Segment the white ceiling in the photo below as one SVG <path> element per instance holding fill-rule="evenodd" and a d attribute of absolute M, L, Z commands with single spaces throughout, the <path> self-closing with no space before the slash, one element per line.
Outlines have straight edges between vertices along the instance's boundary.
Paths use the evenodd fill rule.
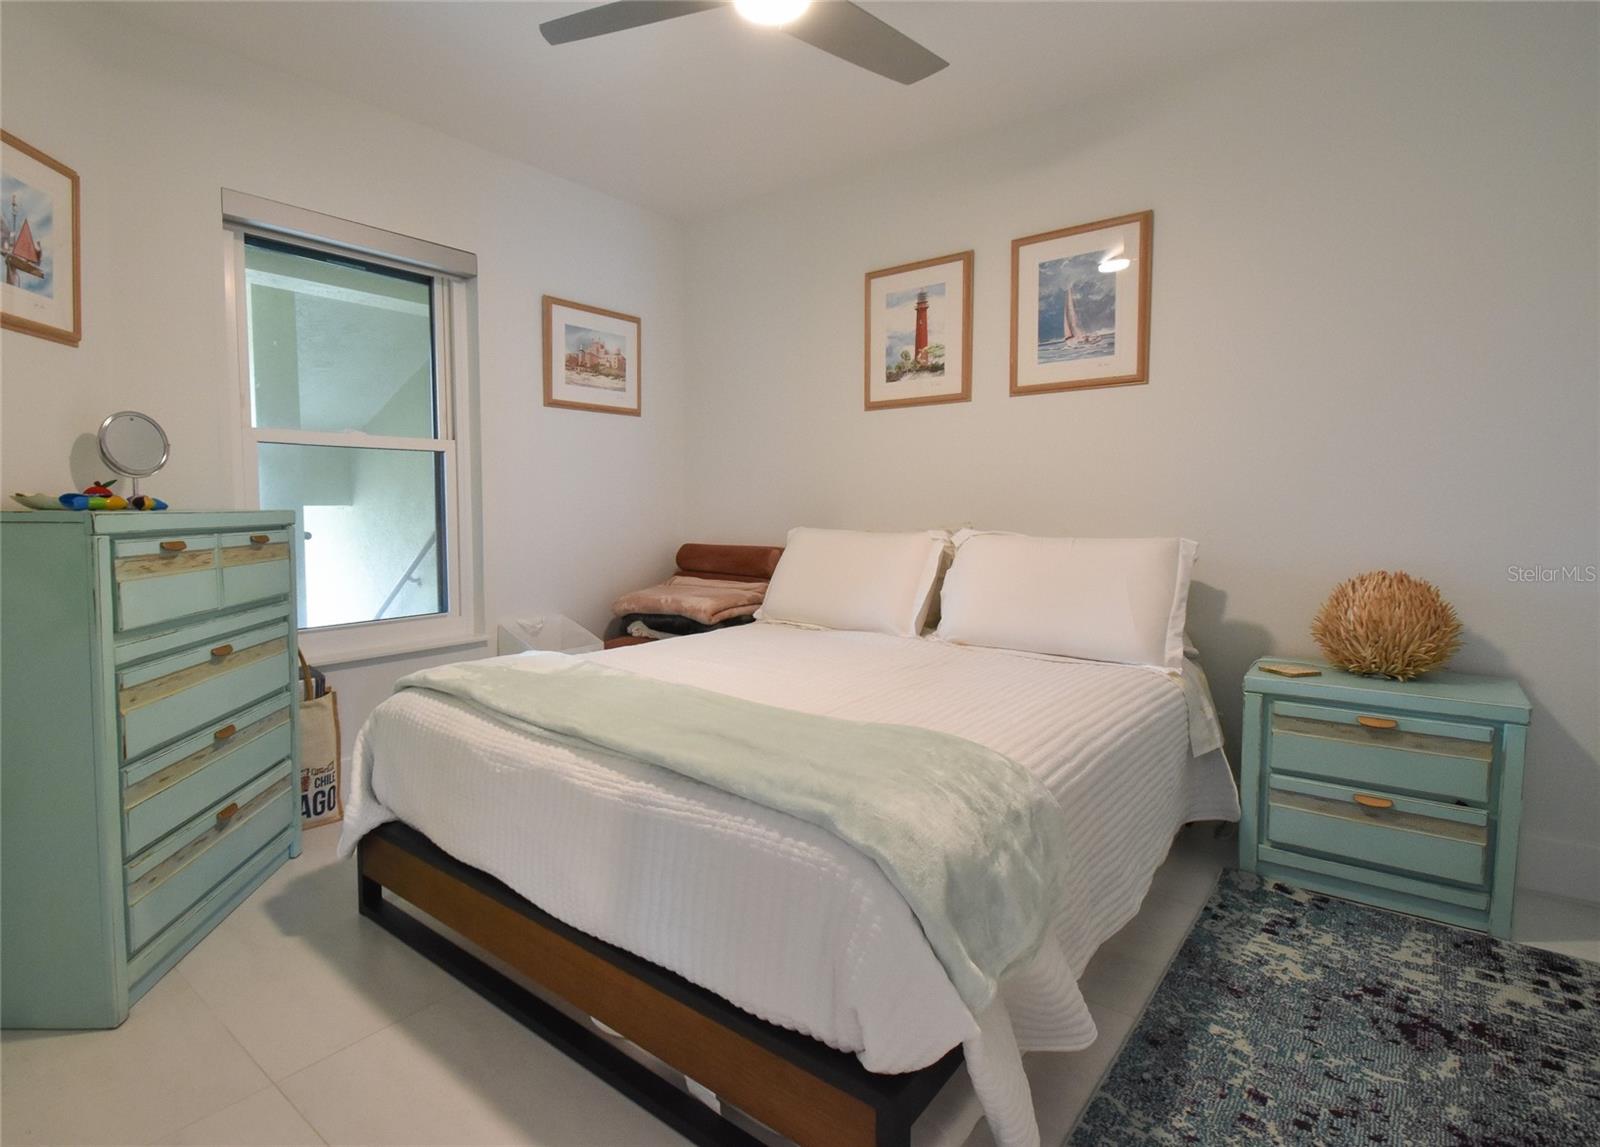
<path fill-rule="evenodd" d="M 690 219 L 766 191 L 952 138 L 1170 79 L 1280 36 L 1305 33 L 1328 15 L 1324 5 L 1289 3 L 1079 3 L 996 0 L 867 2 L 863 6 L 949 60 L 948 69 L 907 88 L 847 64 L 782 33 L 749 25 L 728 8 L 554 48 L 538 35 L 538 23 L 586 6 L 569 3 L 244 2 L 128 4 L 122 10 L 172 32 L 223 47 L 493 150 L 673 216 Z"/>

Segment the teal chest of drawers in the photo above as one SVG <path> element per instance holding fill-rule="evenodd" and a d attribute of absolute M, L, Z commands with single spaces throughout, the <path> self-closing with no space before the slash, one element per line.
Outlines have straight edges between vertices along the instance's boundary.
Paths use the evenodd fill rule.
<path fill-rule="evenodd" d="M 9 1028 L 100 1028 L 120 1025 L 133 1002 L 299 847 L 296 694 L 295 518 L 293 512 L 0 513 L 0 1005 L 0 1023 Z"/>
<path fill-rule="evenodd" d="M 1511 931 L 1529 701 L 1519 686 L 1510 680 L 1439 671 L 1409 683 L 1355 676 L 1318 662 L 1274 659 L 1265 663 L 1313 666 L 1321 675 L 1291 678 L 1265 672 L 1258 661 L 1245 677 L 1240 840 L 1241 867 L 1294 885 L 1508 937 Z"/>

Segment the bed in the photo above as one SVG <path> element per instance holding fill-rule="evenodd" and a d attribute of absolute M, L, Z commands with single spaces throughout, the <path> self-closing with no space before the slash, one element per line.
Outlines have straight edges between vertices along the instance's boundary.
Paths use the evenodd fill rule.
<path fill-rule="evenodd" d="M 1068 829 L 1069 853 L 1063 893 L 1041 949 L 979 1016 L 964 1006 L 904 901 L 872 862 L 823 829 L 653 766 L 594 749 L 553 742 L 434 693 L 403 691 L 382 704 L 355 743 L 353 793 L 340 848 L 348 852 L 378 826 L 398 819 L 451 859 L 523 899 L 563 927 L 710 993 L 759 1021 L 852 1057 L 871 1075 L 904 1080 L 949 1064 L 959 1047 L 998 1143 L 1038 1141 L 1020 1050 L 1079 1050 L 1097 1035 L 1075 982 L 1097 947 L 1135 914 L 1176 830 L 1191 820 L 1237 819 L 1239 806 L 1202 676 L 1191 662 L 1182 673 L 954 645 L 936 640 L 759 623 L 587 656 L 619 670 L 785 708 L 841 718 L 928 727 L 982 744 L 1029 768 L 1055 798 Z"/>

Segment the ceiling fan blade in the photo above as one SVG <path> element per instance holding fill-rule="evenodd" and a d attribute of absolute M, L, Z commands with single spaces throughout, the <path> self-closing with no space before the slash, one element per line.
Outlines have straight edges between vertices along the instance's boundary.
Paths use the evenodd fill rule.
<path fill-rule="evenodd" d="M 858 66 L 903 84 L 913 84 L 946 67 L 948 62 L 849 0 L 817 0 L 798 20 L 782 29 L 794 37 Z"/>
<path fill-rule="evenodd" d="M 706 10 L 724 6 L 725 0 L 617 0 L 617 2 L 602 4 L 542 23 L 539 29 L 548 43 L 556 45 L 595 37 L 693 14 Z"/>

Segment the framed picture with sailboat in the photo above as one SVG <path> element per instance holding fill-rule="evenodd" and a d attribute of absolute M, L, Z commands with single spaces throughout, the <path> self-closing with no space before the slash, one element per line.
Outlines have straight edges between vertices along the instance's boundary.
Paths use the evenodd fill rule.
<path fill-rule="evenodd" d="M 1146 211 L 1019 238 L 1012 241 L 1011 395 L 1147 383 L 1153 211 Z"/>

